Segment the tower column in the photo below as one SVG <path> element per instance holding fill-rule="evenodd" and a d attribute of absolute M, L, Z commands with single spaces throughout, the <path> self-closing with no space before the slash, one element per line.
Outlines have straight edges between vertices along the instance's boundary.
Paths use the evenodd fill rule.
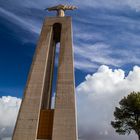
<path fill-rule="evenodd" d="M 72 32 L 71 17 L 63 17 L 48 17 L 45 19 L 39 41 L 32 64 L 30 72 L 28 78 L 21 106 L 12 139 L 13 140 L 71 140 L 77 140 L 77 128 L 76 119 L 75 96 L 75 85 L 74 72 L 73 59 L 72 36 Z M 60 44 L 59 59 L 57 76 L 56 89 L 56 93 L 54 109 L 51 108 L 52 89 L 52 85 L 54 66 L 55 55 L 56 45 L 59 41 Z M 70 10 L 76 8 L 72 6 L 68 6 L 60 5 L 50 9 L 56 9 L 65 11 L 66 9 Z"/>
<path fill-rule="evenodd" d="M 59 56 L 58 73 L 57 81 L 56 96 L 56 100 L 54 116 L 53 133 L 52 140 L 77 140 L 76 127 L 76 123 L 75 104 L 75 93 L 74 89 L 75 89 L 74 75 L 73 58 L 72 40 L 71 18 L 69 17 L 64 17 L 64 20 L 62 24 L 61 36 L 60 45 L 60 52 Z"/>
<path fill-rule="evenodd" d="M 50 48 L 52 47 L 51 44 L 53 28 L 52 26 L 46 26 L 46 23 L 44 23 L 39 41 L 33 60 L 31 68 L 29 74 L 26 86 L 24 93 L 24 97 L 23 97 L 19 113 L 18 115 L 16 124 L 12 139 L 15 140 L 36 140 L 38 128 L 39 119 L 41 106 L 42 106 L 42 100 L 45 87 L 46 74 L 49 74 L 47 73 L 46 72 L 48 63 Z"/>

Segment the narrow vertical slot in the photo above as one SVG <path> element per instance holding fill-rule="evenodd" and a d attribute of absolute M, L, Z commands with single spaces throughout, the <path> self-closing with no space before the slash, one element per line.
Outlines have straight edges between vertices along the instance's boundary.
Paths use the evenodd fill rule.
<path fill-rule="evenodd" d="M 51 104 L 51 109 L 54 109 L 55 108 L 55 104 L 56 92 L 56 87 L 57 79 L 58 65 L 59 54 L 60 48 L 60 43 L 57 43 L 56 46 L 55 56 L 54 65 L 53 79 L 52 84 L 52 91 Z"/>
<path fill-rule="evenodd" d="M 42 102 L 42 109 L 50 109 L 54 108 L 55 96 L 54 96 L 56 84 L 57 72 L 58 62 L 59 48 L 60 44 L 61 28 L 61 24 L 57 23 L 56 22 L 53 26 L 53 29 L 51 41 L 49 48 L 49 53 L 47 62 L 46 71 L 45 83 Z"/>
<path fill-rule="evenodd" d="M 61 30 L 61 24 L 59 23 L 55 23 L 53 26 L 54 40 L 54 41 L 56 44 L 55 56 L 54 61 L 54 69 L 53 73 L 52 88 L 52 92 L 51 96 L 52 94 L 51 99 L 51 109 L 55 109 L 55 99 L 56 95 L 55 97 L 56 93 L 56 89 L 57 79 L 58 65 L 58 61 L 60 48 L 60 44 Z"/>

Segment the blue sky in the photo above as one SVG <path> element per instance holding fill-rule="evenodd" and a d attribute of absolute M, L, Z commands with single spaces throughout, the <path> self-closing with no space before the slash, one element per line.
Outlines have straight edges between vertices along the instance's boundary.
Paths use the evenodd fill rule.
<path fill-rule="evenodd" d="M 75 76 L 76 86 L 78 90 L 81 83 L 88 83 L 88 80 L 84 78 L 89 74 L 91 75 L 98 72 L 102 68 L 102 64 L 107 66 L 101 72 L 112 70 L 112 73 L 115 73 L 115 70 L 121 69 L 124 73 L 125 77 L 121 76 L 125 79 L 129 73 L 137 73 L 138 70 L 133 69 L 135 65 L 140 66 L 140 1 L 138 0 L 95 0 L 86 0 L 82 1 L 78 0 L 50 0 L 52 1 L 46 0 L 0 0 L 0 64 L 0 97 L 5 96 L 11 96 L 19 98 L 22 98 L 23 92 L 34 53 L 41 29 L 43 21 L 46 16 L 53 16 L 56 14 L 52 12 L 48 12 L 44 10 L 47 7 L 53 6 L 60 3 L 76 5 L 78 9 L 74 11 L 67 11 L 66 14 L 72 16 L 73 20 L 73 43 L 75 59 L 74 58 L 75 66 Z M 134 79 L 137 83 L 140 80 L 135 77 L 131 78 L 128 75 L 128 79 Z M 133 88 L 133 87 L 128 90 L 124 91 L 138 90 L 138 87 Z M 81 132 L 86 131 L 82 129 Z M 85 136 L 88 134 L 86 132 Z M 95 80 L 96 78 L 93 76 Z M 112 91 L 114 92 L 114 88 Z M 85 89 L 85 93 L 87 92 Z"/>

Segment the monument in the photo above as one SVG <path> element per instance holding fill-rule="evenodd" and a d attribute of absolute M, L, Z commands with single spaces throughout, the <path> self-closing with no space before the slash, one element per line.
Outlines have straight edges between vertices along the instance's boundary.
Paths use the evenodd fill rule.
<path fill-rule="evenodd" d="M 76 110 L 75 106 L 75 89 L 74 74 L 73 57 L 72 38 L 72 34 L 71 17 L 65 16 L 64 11 L 67 10 L 72 10 L 77 8 L 75 6 L 60 5 L 53 7 L 47 9 L 50 11 L 57 11 L 57 17 L 47 17 L 44 22 L 39 40 L 33 60 L 31 68 L 29 74 L 23 98 L 19 112 L 13 135 L 12 140 L 38 140 L 36 139 L 43 140 L 77 140 Z M 60 43 L 60 47 L 58 65 L 55 103 L 54 108 L 51 108 L 52 100 L 52 86 L 54 66 L 55 55 L 57 43 Z"/>

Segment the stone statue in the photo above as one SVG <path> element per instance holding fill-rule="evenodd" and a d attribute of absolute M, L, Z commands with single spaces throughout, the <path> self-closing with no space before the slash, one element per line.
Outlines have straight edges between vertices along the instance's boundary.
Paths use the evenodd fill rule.
<path fill-rule="evenodd" d="M 57 11 L 57 16 L 60 17 L 64 17 L 65 15 L 65 11 L 68 10 L 73 10 L 78 8 L 76 6 L 68 5 L 60 5 L 62 4 L 59 5 L 45 9 L 45 10 L 52 11 Z"/>

